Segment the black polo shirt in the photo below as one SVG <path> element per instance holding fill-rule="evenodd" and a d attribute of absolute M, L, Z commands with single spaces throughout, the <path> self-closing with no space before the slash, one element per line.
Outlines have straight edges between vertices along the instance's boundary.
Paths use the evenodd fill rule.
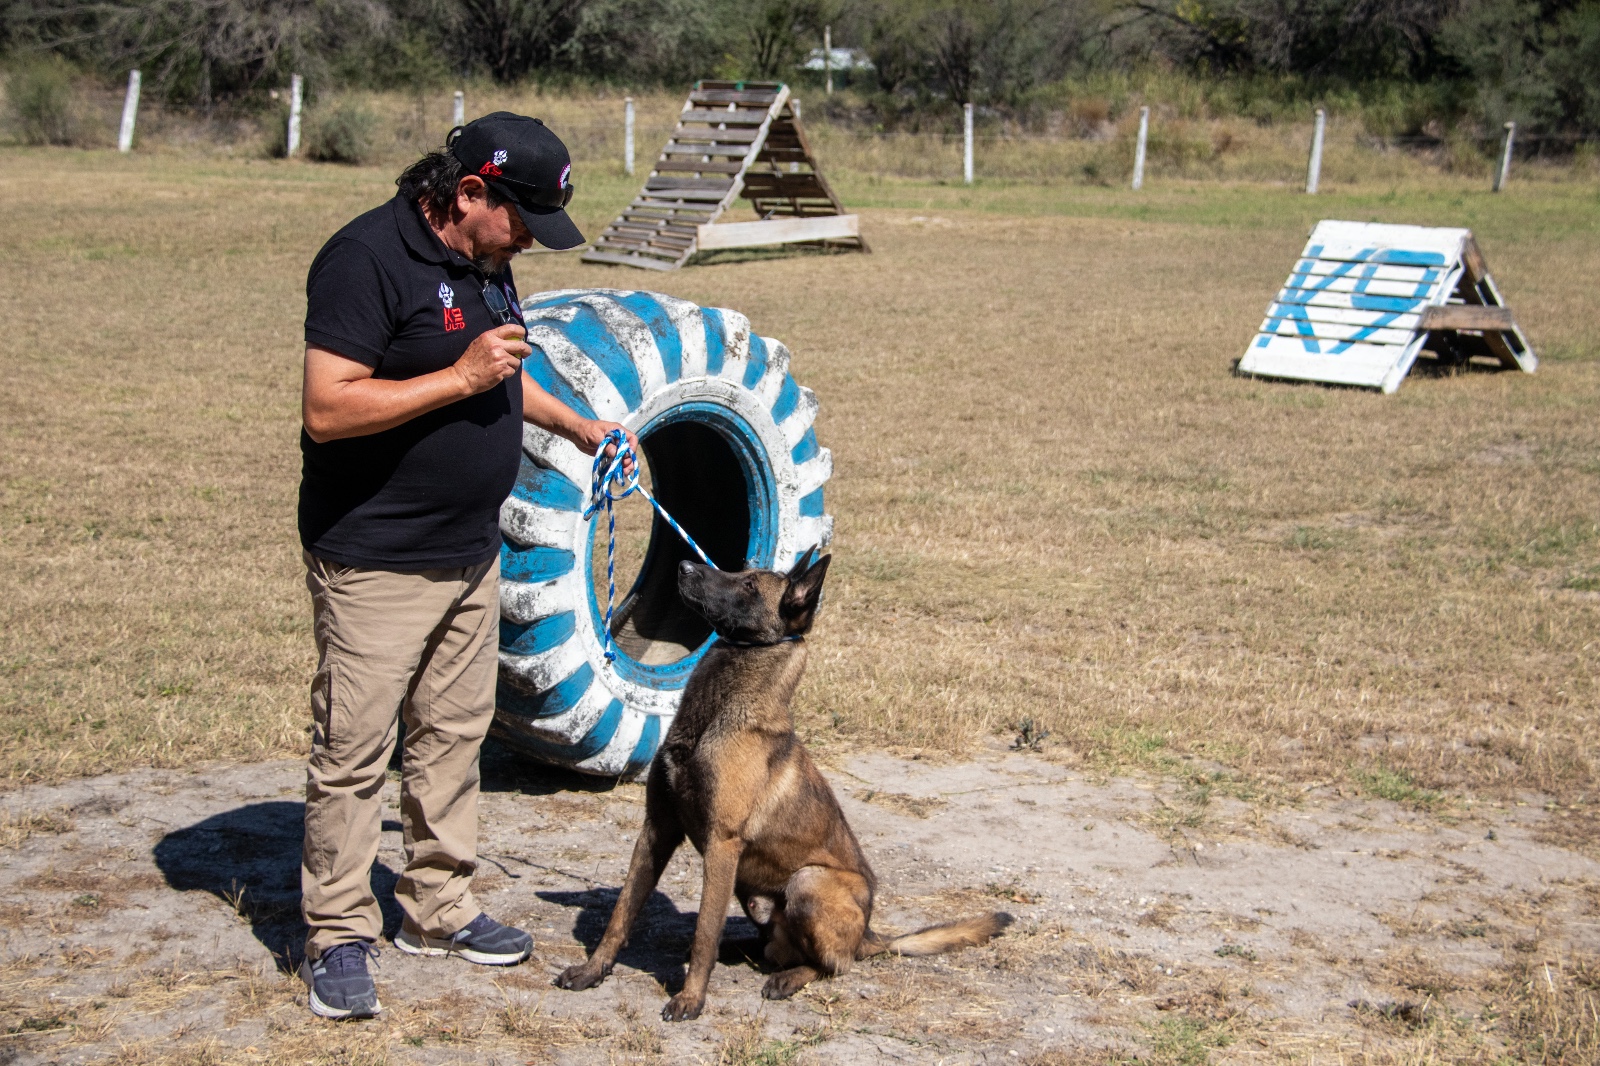
<path fill-rule="evenodd" d="M 299 529 L 303 546 L 314 555 L 339 564 L 404 571 L 476 565 L 492 558 L 501 546 L 497 512 L 513 486 L 519 465 L 522 428 L 522 384 L 520 373 L 483 393 L 420 416 L 384 432 L 317 444 L 302 430 L 303 471 L 299 501 Z M 498 325 L 482 296 L 485 284 L 502 285 L 511 308 L 519 307 L 509 267 L 490 278 L 436 238 L 416 205 L 397 198 L 351 221 L 328 241 L 313 261 L 307 283 L 306 341 L 373 368 L 376 379 L 404 380 L 454 365 L 474 338 Z"/>

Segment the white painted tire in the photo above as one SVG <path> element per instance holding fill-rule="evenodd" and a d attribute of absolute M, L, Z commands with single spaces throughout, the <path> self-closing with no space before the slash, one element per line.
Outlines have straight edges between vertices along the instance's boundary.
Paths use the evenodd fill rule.
<path fill-rule="evenodd" d="M 831 541 L 832 520 L 823 509 L 823 487 L 832 473 L 831 454 L 815 442 L 816 398 L 789 375 L 789 352 L 780 342 L 752 335 L 745 316 L 654 293 L 589 288 L 536 294 L 522 301 L 533 353 L 523 365 L 544 388 L 584 415 L 623 423 L 640 437 L 661 501 L 722 568 L 788 568 L 802 551 Z M 676 598 L 676 564 L 689 550 L 657 517 L 639 579 L 626 597 L 619 596 L 617 661 L 607 662 L 602 649 L 603 605 L 589 578 L 596 524 L 604 553 L 605 518 L 582 519 L 593 460 L 564 440 L 528 425 L 517 486 L 501 508 L 503 536 L 498 736 L 541 760 L 599 776 L 633 775 L 648 765 L 675 712 L 689 673 L 710 643 L 709 629 Z M 631 640 L 642 659 L 622 647 Z"/>

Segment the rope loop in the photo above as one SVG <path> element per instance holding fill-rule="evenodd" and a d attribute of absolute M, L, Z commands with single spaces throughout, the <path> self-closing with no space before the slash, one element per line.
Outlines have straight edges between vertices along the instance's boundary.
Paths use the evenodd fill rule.
<path fill-rule="evenodd" d="M 615 596 L 614 568 L 615 564 L 615 504 L 635 493 L 642 495 L 662 518 L 707 565 L 717 570 L 716 565 L 687 532 L 639 482 L 640 462 L 622 429 L 614 429 L 606 435 L 595 455 L 589 501 L 582 515 L 585 521 L 592 518 L 604 507 L 608 522 L 607 570 L 608 600 L 604 624 L 603 649 L 606 662 L 614 662 L 616 658 L 611 630 Z M 605 453 L 607 444 L 615 449 L 609 459 Z M 627 470 L 629 459 L 632 463 L 631 473 Z"/>

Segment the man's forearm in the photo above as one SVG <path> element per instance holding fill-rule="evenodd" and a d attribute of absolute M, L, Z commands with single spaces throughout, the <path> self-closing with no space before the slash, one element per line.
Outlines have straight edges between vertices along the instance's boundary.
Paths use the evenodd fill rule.
<path fill-rule="evenodd" d="M 587 421 L 540 386 L 524 370 L 523 377 L 523 416 L 525 420 L 573 443 L 586 452 L 590 450 L 582 434 L 583 424 Z"/>
<path fill-rule="evenodd" d="M 370 377 L 334 383 L 329 386 L 326 402 L 305 404 L 305 422 L 308 433 L 317 442 L 374 434 L 400 425 L 421 415 L 469 397 L 472 393 L 465 379 L 452 366 L 439 371 L 404 380 L 389 380 Z"/>

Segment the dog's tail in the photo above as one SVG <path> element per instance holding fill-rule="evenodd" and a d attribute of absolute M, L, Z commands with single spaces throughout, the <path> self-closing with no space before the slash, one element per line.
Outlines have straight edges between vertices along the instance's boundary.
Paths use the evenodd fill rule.
<path fill-rule="evenodd" d="M 881 953 L 890 953 L 914 957 L 934 955 L 967 947 L 981 946 L 1007 928 L 1014 920 L 1010 914 L 1002 912 L 991 912 L 977 917 L 929 926 L 912 933 L 887 938 L 869 929 L 858 954 L 862 958 Z"/>

